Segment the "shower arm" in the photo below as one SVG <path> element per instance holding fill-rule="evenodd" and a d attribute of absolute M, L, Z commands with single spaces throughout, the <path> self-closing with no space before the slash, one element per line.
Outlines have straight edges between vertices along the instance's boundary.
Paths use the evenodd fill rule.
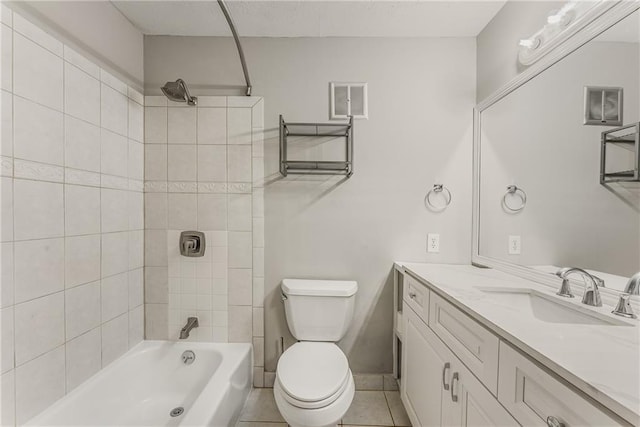
<path fill-rule="evenodd" d="M 237 32 L 231 16 L 223 0 L 217 0 L 220 7 L 226 19 L 232 33 L 237 48 L 241 63 L 246 83 L 246 96 L 251 96 L 252 88 L 244 54 Z"/>

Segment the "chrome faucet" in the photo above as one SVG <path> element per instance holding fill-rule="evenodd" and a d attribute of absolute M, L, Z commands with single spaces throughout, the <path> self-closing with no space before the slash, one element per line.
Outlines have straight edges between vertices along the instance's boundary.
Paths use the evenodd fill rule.
<path fill-rule="evenodd" d="M 197 328 L 199 325 L 198 318 L 196 317 L 188 317 L 187 322 L 187 323 L 181 330 L 179 338 L 182 339 L 187 339 L 189 336 L 190 332 L 193 328 Z"/>
<path fill-rule="evenodd" d="M 568 277 L 567 276 L 573 273 L 577 273 L 583 276 L 583 278 L 587 279 L 585 283 L 585 291 L 582 299 L 582 303 L 587 305 L 599 307 L 602 306 L 602 302 L 598 288 L 600 286 L 604 286 L 604 281 L 596 276 L 592 275 L 584 270 L 579 268 L 571 267 L 561 269 L 556 272 L 556 275 L 562 279 L 562 284 L 560 289 L 556 294 L 563 297 L 573 298 L 574 296 L 571 290 Z"/>
<path fill-rule="evenodd" d="M 638 317 L 634 313 L 629 300 L 632 295 L 640 295 L 640 271 L 631 277 L 625 287 L 624 292 L 621 296 L 616 306 L 612 312 L 613 314 L 629 318 L 635 319 Z"/>

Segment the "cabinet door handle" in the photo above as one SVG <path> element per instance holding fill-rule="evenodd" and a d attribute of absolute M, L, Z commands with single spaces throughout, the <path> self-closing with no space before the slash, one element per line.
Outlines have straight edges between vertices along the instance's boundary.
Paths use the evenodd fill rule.
<path fill-rule="evenodd" d="M 459 376 L 458 372 L 454 372 L 452 377 L 451 384 L 451 398 L 453 402 L 457 402 L 458 400 L 458 395 L 456 394 L 454 394 L 454 382 L 459 381 Z"/>
<path fill-rule="evenodd" d="M 408 294 L 410 298 L 411 299 L 415 299 L 416 295 L 416 293 L 414 292 L 409 292 L 409 294 Z"/>
<path fill-rule="evenodd" d="M 450 367 L 450 363 L 448 362 L 447 361 L 444 365 L 442 373 L 442 382 L 444 390 L 446 390 L 448 391 L 450 387 L 450 385 L 446 383 L 446 373 L 449 369 Z"/>
<path fill-rule="evenodd" d="M 565 427 L 565 424 L 559 421 L 556 417 L 552 416 L 548 416 L 546 422 L 548 427 Z"/>

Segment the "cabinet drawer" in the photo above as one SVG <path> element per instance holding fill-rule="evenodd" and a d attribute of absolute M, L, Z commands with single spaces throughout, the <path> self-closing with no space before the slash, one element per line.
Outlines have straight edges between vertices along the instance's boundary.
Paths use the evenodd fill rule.
<path fill-rule="evenodd" d="M 458 357 L 482 382 L 493 394 L 497 396 L 498 353 L 499 349 L 499 339 L 489 331 L 458 309 L 433 292 L 431 291 L 428 323 L 431 328 Z"/>
<path fill-rule="evenodd" d="M 590 425 L 597 426 L 614 426 L 623 425 L 610 417 L 577 393 L 547 373 L 507 344 L 501 342 L 500 347 L 500 357 L 498 399 L 502 404 L 516 419 L 520 424 L 530 426 L 547 426 L 547 417 L 552 416 L 558 419 L 565 427 Z"/>
<path fill-rule="evenodd" d="M 407 274 L 404 275 L 403 299 L 416 313 L 426 324 L 428 322 L 429 302 L 430 294 L 429 289 L 414 278 Z"/>

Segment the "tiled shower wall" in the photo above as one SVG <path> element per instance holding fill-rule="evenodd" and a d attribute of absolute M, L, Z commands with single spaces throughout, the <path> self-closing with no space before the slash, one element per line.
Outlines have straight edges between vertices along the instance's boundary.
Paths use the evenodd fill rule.
<path fill-rule="evenodd" d="M 145 292 L 146 338 L 151 339 L 176 339 L 190 316 L 198 316 L 200 326 L 192 331 L 189 339 L 210 342 L 253 342 L 255 361 L 254 385 L 263 386 L 264 329 L 263 325 L 264 253 L 263 184 L 263 99 L 258 97 L 221 97 L 199 96 L 197 108 L 169 101 L 164 96 L 146 96 L 145 103 Z M 205 257 L 189 258 L 179 254 L 179 234 L 187 230 L 204 231 L 206 238 Z"/>
<path fill-rule="evenodd" d="M 143 117 L 143 96 L 3 5 L 1 31 L 2 54 L 1 155 L 1 294 L 1 425 L 22 424 L 66 394 L 143 339 Z"/>

